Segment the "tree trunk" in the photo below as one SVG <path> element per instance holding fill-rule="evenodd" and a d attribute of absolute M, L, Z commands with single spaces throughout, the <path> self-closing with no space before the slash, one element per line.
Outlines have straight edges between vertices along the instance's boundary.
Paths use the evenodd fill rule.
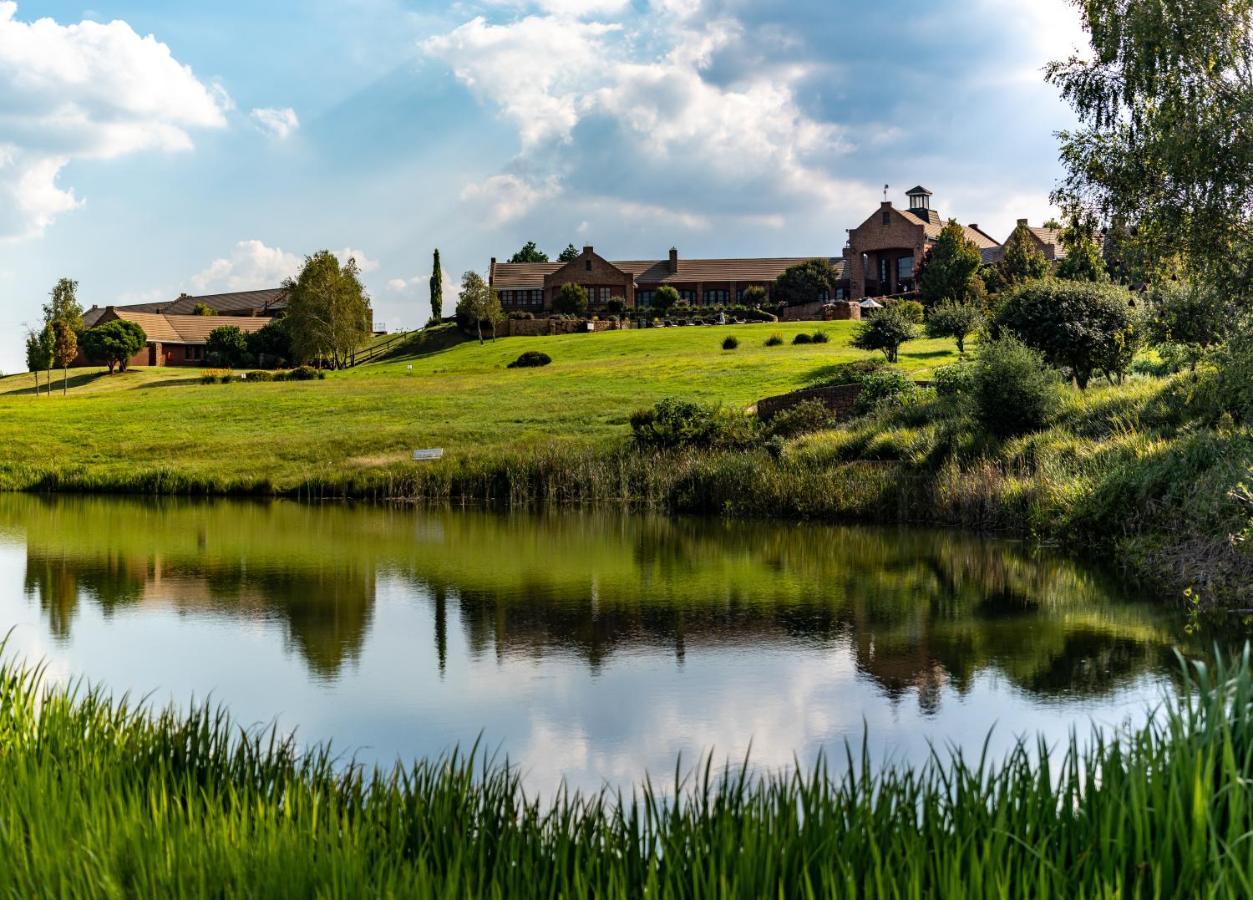
<path fill-rule="evenodd" d="M 68 391 L 68 365 L 63 368 L 63 396 L 66 396 Z"/>
<path fill-rule="evenodd" d="M 480 345 L 482 345 L 484 342 L 482 331 L 482 320 L 478 319 L 476 327 L 477 327 L 477 334 Z"/>

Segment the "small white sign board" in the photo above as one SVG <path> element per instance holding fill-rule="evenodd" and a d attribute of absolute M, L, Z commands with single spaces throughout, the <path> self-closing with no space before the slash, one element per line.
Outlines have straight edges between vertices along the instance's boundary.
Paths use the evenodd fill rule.
<path fill-rule="evenodd" d="M 415 461 L 438 460 L 442 458 L 444 452 L 442 448 L 432 448 L 430 449 L 415 449 L 412 453 L 412 459 Z"/>

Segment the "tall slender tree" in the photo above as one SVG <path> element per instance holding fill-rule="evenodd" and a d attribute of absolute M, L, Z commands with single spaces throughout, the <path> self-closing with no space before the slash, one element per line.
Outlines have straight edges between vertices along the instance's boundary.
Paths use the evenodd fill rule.
<path fill-rule="evenodd" d="M 432 272 L 429 283 L 430 301 L 432 314 L 431 319 L 432 323 L 437 323 L 442 320 L 443 300 L 443 282 L 439 248 L 435 248 L 434 253 Z"/>
<path fill-rule="evenodd" d="M 55 322 L 53 326 L 54 340 L 54 364 L 63 370 L 63 397 L 68 391 L 68 367 L 77 355 L 77 334 L 67 321 L 61 320 Z"/>
<path fill-rule="evenodd" d="M 967 237 L 964 228 L 954 220 L 950 220 L 943 228 L 935 243 L 924 257 L 918 275 L 919 294 L 923 303 L 930 306 L 945 300 L 964 302 L 977 300 L 984 295 L 984 286 L 978 274 L 982 260 L 980 248 Z"/>
<path fill-rule="evenodd" d="M 63 277 L 57 281 L 50 293 L 50 298 L 43 308 L 45 325 L 54 325 L 59 322 L 64 322 L 75 334 L 83 329 L 83 311 L 77 299 L 78 282 L 72 279 Z"/>
<path fill-rule="evenodd" d="M 37 398 L 40 391 L 40 372 L 45 372 L 52 367 L 52 358 L 51 345 L 46 339 L 46 330 L 40 331 L 29 330 L 27 335 L 26 342 L 26 358 L 28 370 L 34 374 Z"/>

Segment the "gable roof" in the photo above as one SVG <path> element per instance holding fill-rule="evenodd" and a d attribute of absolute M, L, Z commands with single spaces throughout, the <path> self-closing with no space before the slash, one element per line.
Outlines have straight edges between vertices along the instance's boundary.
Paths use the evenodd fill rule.
<path fill-rule="evenodd" d="M 1054 248 L 1054 259 L 1061 259 L 1065 257 L 1066 251 L 1064 246 L 1061 241 L 1060 230 L 1044 227 L 1028 226 L 1026 227 L 1040 243 Z"/>
<path fill-rule="evenodd" d="M 632 275 L 638 285 L 678 284 L 696 282 L 758 282 L 773 281 L 787 268 L 819 257 L 725 259 L 679 259 L 678 272 L 671 272 L 669 259 L 651 260 L 611 261 L 610 265 Z M 494 269 L 493 286 L 498 290 L 526 290 L 543 288 L 546 276 L 564 267 L 565 263 L 498 263 Z M 842 274 L 843 258 L 826 258 Z"/>
<path fill-rule="evenodd" d="M 269 317 L 257 317 L 185 315 L 175 315 L 138 311 L 123 307 L 105 309 L 97 319 L 107 321 L 118 320 L 134 322 L 142 327 L 150 342 L 192 345 L 205 344 L 210 333 L 216 328 L 228 326 L 236 327 L 246 334 L 258 331 L 273 320 Z"/>
<path fill-rule="evenodd" d="M 126 311 L 136 313 L 182 315 L 193 315 L 197 305 L 204 305 L 220 315 L 239 316 L 243 314 L 264 315 L 287 308 L 287 292 L 284 287 L 194 296 L 184 294 L 172 300 L 113 306 L 114 311 Z M 94 306 L 83 315 L 85 327 L 90 327 L 97 323 L 109 307 L 103 308 Z"/>

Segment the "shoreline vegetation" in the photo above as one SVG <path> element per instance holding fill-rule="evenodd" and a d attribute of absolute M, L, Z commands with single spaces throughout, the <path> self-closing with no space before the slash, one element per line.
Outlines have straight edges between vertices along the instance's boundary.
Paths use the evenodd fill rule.
<path fill-rule="evenodd" d="M 1253 676 L 1247 645 L 1241 656 L 1211 664 L 1181 662 L 1181 689 L 1136 730 L 1092 734 L 1055 749 L 1025 738 L 1002 759 L 967 758 L 937 749 L 929 764 L 873 769 L 865 750 L 783 773 L 756 774 L 745 764 L 718 767 L 708 758 L 688 772 L 679 761 L 673 781 L 646 781 L 630 794 L 557 792 L 553 797 L 527 796 L 517 770 L 478 749 L 390 769 L 360 767 L 323 745 L 301 751 L 293 739 L 266 728 L 243 729 L 215 707 L 155 710 L 83 685 L 52 685 L 43 670 L 5 657 L 0 669 L 0 883 L 17 895 L 114 896 L 227 895 L 696 897 L 965 895 L 975 883 L 989 896 L 1248 896 L 1253 890 L 1253 805 L 1239 788 L 1253 753 Z"/>
<path fill-rule="evenodd" d="M 1253 517 L 1253 498 L 1247 497 L 1253 435 L 1229 421 L 1197 426 L 1214 388 L 1213 373 L 1146 374 L 1065 394 L 1047 429 L 1004 439 L 988 436 L 936 388 L 914 391 L 909 400 L 803 433 L 742 441 L 736 446 L 641 447 L 632 442 L 626 414 L 671 395 L 685 396 L 735 416 L 759 397 L 846 379 L 870 357 L 847 346 L 854 331 L 845 323 L 823 323 L 831 344 L 767 346 L 769 336 L 813 331 L 813 323 L 692 328 L 463 343 L 448 328 L 420 334 L 398 357 L 306 384 L 197 384 L 197 370 L 131 376 L 94 376 L 73 389 L 68 400 L 9 396 L 0 400 L 0 435 L 14 452 L 0 464 L 0 490 L 269 497 L 523 507 L 551 504 L 597 504 L 677 514 L 953 527 L 1050 543 L 1071 554 L 1102 559 L 1164 594 L 1203 607 L 1253 607 L 1253 555 L 1246 540 Z M 906 344 L 896 371 L 923 381 L 959 360 L 951 340 Z M 519 351 L 543 346 L 554 362 L 540 369 L 508 369 Z M 408 451 L 417 446 L 446 446 L 443 460 L 414 463 Z M 742 341 L 735 353 L 716 352 L 725 330 Z M 111 442 L 108 421 L 114 416 L 129 421 Z M 92 424 L 75 429 L 74 415 Z"/>

